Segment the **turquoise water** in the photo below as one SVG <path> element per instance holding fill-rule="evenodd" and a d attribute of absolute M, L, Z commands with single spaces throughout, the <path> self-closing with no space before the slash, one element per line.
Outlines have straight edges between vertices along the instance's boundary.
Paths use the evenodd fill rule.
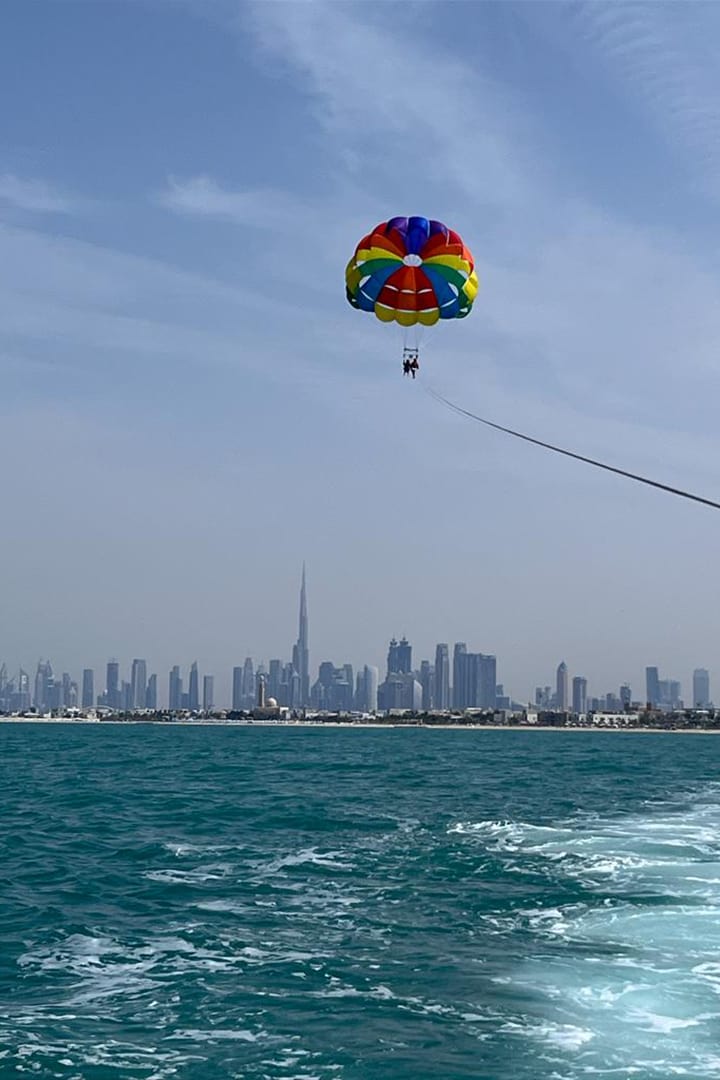
<path fill-rule="evenodd" d="M 720 1067 L 720 737 L 522 732 L 0 724 L 0 1077 L 125 1078 L 213 1078 L 571 1080 L 588 1077 L 666 1080 L 673 1076 L 708 1080 Z"/>

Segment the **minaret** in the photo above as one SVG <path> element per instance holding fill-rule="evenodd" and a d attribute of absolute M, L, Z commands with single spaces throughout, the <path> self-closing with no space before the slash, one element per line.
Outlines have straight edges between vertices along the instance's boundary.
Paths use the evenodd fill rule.
<path fill-rule="evenodd" d="M 309 703 L 310 691 L 308 625 L 306 586 L 306 572 L 305 563 L 303 563 L 300 598 L 299 623 L 299 631 L 297 643 L 293 651 L 293 665 L 300 678 L 300 705 L 305 708 Z"/>

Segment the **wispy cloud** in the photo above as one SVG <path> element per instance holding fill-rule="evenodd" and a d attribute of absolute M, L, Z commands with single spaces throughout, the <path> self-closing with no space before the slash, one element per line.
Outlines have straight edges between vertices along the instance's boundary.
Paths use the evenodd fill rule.
<path fill-rule="evenodd" d="M 77 204 L 65 195 L 41 180 L 21 178 L 8 172 L 0 176 L 0 206 L 4 205 L 29 212 L 44 214 L 68 214 L 76 209 Z"/>
<path fill-rule="evenodd" d="M 416 171 L 421 168 L 425 184 L 430 179 L 473 200 L 504 204 L 518 201 L 528 189 L 525 148 L 532 143 L 532 121 L 511 108 L 493 81 L 413 32 L 413 5 L 381 5 L 374 9 L 350 3 L 259 3 L 242 7 L 241 26 L 250 29 L 268 57 L 298 73 L 314 98 L 317 118 L 333 137 L 335 153 L 367 183 L 392 174 L 398 189 L 414 188 Z M 537 161 L 534 184 L 541 180 Z"/>
<path fill-rule="evenodd" d="M 207 175 L 200 175 L 184 180 L 170 178 L 167 188 L 157 198 L 161 205 L 178 213 L 201 217 L 222 219 L 237 225 L 264 228 L 278 228 L 297 223 L 306 209 L 300 199 L 282 191 L 262 190 L 229 190 Z"/>
<path fill-rule="evenodd" d="M 585 38 L 607 61 L 651 116 L 657 130 L 684 155 L 690 154 L 691 170 L 699 174 L 705 187 L 716 197 L 720 195 L 720 68 L 717 61 L 717 44 L 720 39 L 720 8 L 713 4 L 663 3 L 633 3 L 586 3 L 576 9 L 574 23 Z"/>

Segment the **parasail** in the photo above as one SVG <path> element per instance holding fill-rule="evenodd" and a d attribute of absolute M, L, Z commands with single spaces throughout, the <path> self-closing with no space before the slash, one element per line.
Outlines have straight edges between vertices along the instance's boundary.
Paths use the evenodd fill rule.
<path fill-rule="evenodd" d="M 383 322 L 396 322 L 402 326 L 432 325 L 441 320 L 465 318 L 470 312 L 479 287 L 473 256 L 459 235 L 441 222 L 417 217 L 395 217 L 378 225 L 360 241 L 346 268 L 346 292 L 349 303 L 355 308 L 373 313 Z"/>

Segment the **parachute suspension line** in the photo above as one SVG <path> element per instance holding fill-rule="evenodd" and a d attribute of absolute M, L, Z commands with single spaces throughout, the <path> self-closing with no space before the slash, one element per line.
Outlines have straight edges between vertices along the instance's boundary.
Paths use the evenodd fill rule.
<path fill-rule="evenodd" d="M 452 402 L 424 383 L 423 385 L 426 392 L 437 401 L 456 413 L 488 427 L 554 452 L 626 478 L 705 505 L 720 510 L 720 503 L 703 497 L 610 465 L 548 443 L 496 423 L 471 412 Z"/>

